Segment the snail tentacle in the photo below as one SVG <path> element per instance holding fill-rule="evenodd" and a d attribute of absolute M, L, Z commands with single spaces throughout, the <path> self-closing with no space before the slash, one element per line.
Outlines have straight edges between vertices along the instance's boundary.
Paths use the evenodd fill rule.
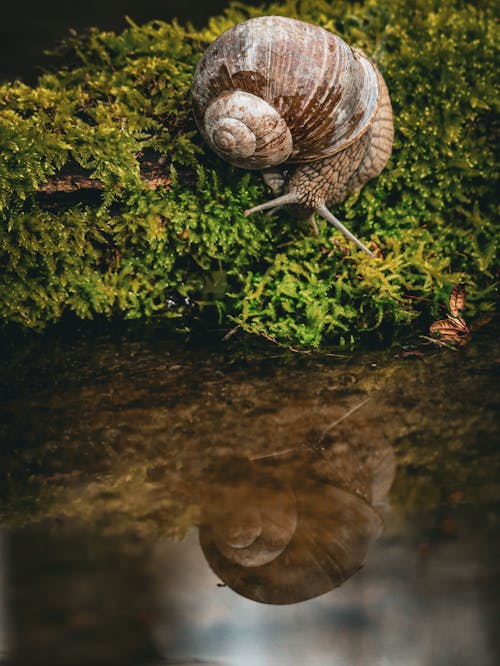
<path fill-rule="evenodd" d="M 324 203 L 317 206 L 314 211 L 323 217 L 327 221 L 343 233 L 345 237 L 355 243 L 357 247 L 373 258 L 375 257 L 374 253 L 369 250 L 359 239 L 350 232 L 334 214 L 330 212 Z M 289 192 L 281 196 L 253 207 L 244 211 L 246 217 L 256 212 L 271 209 L 275 209 L 287 205 L 301 203 L 301 197 L 299 193 L 293 192 Z M 310 219 L 311 225 L 315 234 L 318 235 L 318 229 L 313 215 Z"/>
<path fill-rule="evenodd" d="M 289 192 L 271 200 L 263 203 L 252 208 L 244 211 L 244 215 L 248 216 L 254 213 L 273 208 L 291 204 L 296 204 L 300 203 L 300 194 L 293 192 Z"/>
<path fill-rule="evenodd" d="M 374 253 L 369 250 L 361 241 L 348 230 L 336 216 L 331 213 L 325 205 L 321 204 L 314 210 L 319 214 L 327 221 L 343 233 L 345 237 L 355 243 L 357 247 L 373 258 L 375 257 Z"/>

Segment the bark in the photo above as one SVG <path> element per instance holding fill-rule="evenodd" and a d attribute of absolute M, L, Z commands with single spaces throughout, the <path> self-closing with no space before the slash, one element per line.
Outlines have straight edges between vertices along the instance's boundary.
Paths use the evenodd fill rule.
<path fill-rule="evenodd" d="M 74 163 L 69 163 L 63 167 L 59 173 L 51 177 L 39 188 L 38 192 L 43 196 L 48 197 L 59 194 L 68 194 L 82 192 L 90 190 L 104 190 L 104 184 L 99 179 L 91 178 L 88 171 Z M 163 163 L 162 157 L 155 157 L 141 158 L 140 163 L 140 171 L 142 179 L 146 182 L 151 189 L 155 189 L 160 186 L 168 187 L 170 183 L 170 179 L 168 170 Z"/>

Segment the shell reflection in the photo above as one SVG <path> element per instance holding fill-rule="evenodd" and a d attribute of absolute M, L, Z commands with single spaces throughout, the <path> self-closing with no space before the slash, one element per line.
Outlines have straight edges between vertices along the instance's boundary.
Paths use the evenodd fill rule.
<path fill-rule="evenodd" d="M 219 578 L 240 595 L 259 602 L 273 604 L 289 604 L 310 599 L 325 593 L 340 585 L 361 567 L 371 542 L 381 534 L 383 527 L 382 519 L 372 503 L 388 491 L 394 475 L 395 463 L 392 451 L 388 451 L 371 464 L 359 465 L 359 460 L 351 459 L 352 467 L 360 472 L 353 478 L 351 473 L 346 476 L 346 455 L 337 466 L 334 456 L 325 457 L 314 452 L 296 455 L 278 463 L 274 460 L 247 461 L 229 460 L 214 471 L 204 499 L 199 534 L 201 547 L 210 566 Z M 349 485 L 343 482 L 349 476 Z"/>

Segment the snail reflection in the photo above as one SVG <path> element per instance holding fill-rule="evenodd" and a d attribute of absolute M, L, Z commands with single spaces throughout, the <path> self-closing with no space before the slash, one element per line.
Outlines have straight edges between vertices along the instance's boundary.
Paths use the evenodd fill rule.
<path fill-rule="evenodd" d="M 356 454 L 344 445 L 326 451 L 304 451 L 290 455 L 250 460 L 227 460 L 214 469 L 204 497 L 199 535 L 202 550 L 211 568 L 222 581 L 239 594 L 255 601 L 272 604 L 290 604 L 313 598 L 330 591 L 351 577 L 362 565 L 371 542 L 381 534 L 384 524 L 375 506 L 389 490 L 395 471 L 395 460 L 392 448 Z"/>

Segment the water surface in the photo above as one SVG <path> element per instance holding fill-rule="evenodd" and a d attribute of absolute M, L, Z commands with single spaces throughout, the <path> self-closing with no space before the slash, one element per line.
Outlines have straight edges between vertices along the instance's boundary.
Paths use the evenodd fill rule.
<path fill-rule="evenodd" d="M 0 652 L 3 664 L 231 664 L 396 665 L 498 663 L 498 469 L 497 434 L 498 361 L 495 329 L 490 327 L 477 332 L 469 346 L 459 351 L 411 347 L 334 356 L 293 354 L 270 347 L 246 349 L 237 341 L 197 345 L 160 333 L 92 331 L 4 341 L 1 360 L 0 442 Z"/>

